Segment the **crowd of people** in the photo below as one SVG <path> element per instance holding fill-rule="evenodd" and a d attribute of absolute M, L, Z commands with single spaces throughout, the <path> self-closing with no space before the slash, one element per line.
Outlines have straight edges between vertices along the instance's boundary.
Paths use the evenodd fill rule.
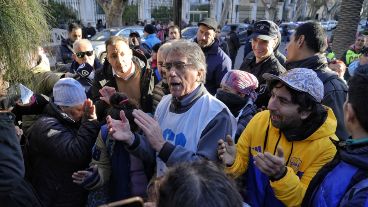
<path fill-rule="evenodd" d="M 157 28 L 151 24 L 144 25 L 144 43 L 137 32 L 132 32 L 128 38 L 113 36 L 106 41 L 106 57 L 103 64 L 96 58 L 91 42 L 83 36 L 82 27 L 74 22 L 68 26 L 68 38 L 61 43 L 58 60 L 71 65 L 64 71 L 51 71 L 41 48 L 37 53 L 31 70 L 35 83 L 28 87 L 34 92 L 27 102 L 18 100 L 9 108 L 1 108 L 0 119 L 0 200 L 1 206 L 96 206 L 138 196 L 145 200 L 145 207 L 188 206 L 228 207 L 241 206 L 368 206 L 368 110 L 365 105 L 368 101 L 368 38 L 359 34 L 356 41 L 338 61 L 328 48 L 326 32 L 318 22 L 307 22 L 297 27 L 287 43 L 285 56 L 278 50 L 282 40 L 278 24 L 268 20 L 257 21 L 253 24 L 246 43 L 252 48 L 245 56 L 240 68 L 233 68 L 240 45 L 235 26 L 230 29 L 229 38 L 225 40 L 228 50 L 224 52 L 222 39 L 218 38 L 219 26 L 215 19 L 206 18 L 199 21 L 196 37 L 192 41 L 181 39 L 179 26 L 173 25 L 168 26 L 168 36 L 164 41 L 158 37 Z"/>

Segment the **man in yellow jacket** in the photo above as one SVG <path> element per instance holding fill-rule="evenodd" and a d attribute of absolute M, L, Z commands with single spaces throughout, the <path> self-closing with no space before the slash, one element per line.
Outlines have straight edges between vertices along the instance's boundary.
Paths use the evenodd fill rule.
<path fill-rule="evenodd" d="M 219 141 L 218 152 L 219 158 L 227 165 L 226 172 L 236 177 L 243 175 L 245 178 L 246 189 L 245 202 L 252 206 L 300 206 L 310 181 L 320 168 L 334 157 L 337 150 L 330 139 L 338 140 L 335 134 L 337 122 L 332 110 L 321 104 L 324 92 L 323 84 L 313 70 L 302 68 L 295 68 L 277 77 L 270 74 L 264 74 L 264 78 L 268 80 L 271 93 L 271 97 L 268 104 L 268 109 L 255 115 L 241 135 L 236 147 L 229 138 Z"/>

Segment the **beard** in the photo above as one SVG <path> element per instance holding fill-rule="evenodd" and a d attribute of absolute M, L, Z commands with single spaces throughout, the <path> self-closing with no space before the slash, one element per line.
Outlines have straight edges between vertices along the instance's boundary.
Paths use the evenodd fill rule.
<path fill-rule="evenodd" d="M 270 111 L 271 118 L 271 122 L 273 126 L 281 130 L 282 131 L 293 129 L 301 126 L 302 122 L 302 118 L 301 120 L 300 117 L 295 114 L 296 115 L 283 116 L 273 111 Z"/>

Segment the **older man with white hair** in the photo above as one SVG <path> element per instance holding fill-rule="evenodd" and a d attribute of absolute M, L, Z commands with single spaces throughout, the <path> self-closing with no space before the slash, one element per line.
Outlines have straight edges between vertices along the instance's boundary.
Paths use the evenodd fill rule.
<path fill-rule="evenodd" d="M 73 47 L 73 56 L 72 54 L 73 61 L 70 67 L 69 72 L 66 76 L 68 77 L 72 77 L 76 79 L 85 87 L 88 97 L 91 97 L 90 90 L 89 90 L 92 84 L 96 70 L 102 67 L 94 52 L 91 42 L 87 39 L 81 39 L 74 42 Z"/>
<path fill-rule="evenodd" d="M 108 124 L 110 129 L 110 133 L 114 139 L 122 141 L 126 144 L 129 151 L 144 160 L 152 160 L 156 159 L 157 167 L 157 176 L 163 175 L 166 170 L 166 166 L 171 166 L 181 162 L 188 162 L 200 159 L 205 159 L 214 161 L 218 160 L 216 149 L 217 141 L 228 134 L 234 134 L 236 129 L 236 121 L 227 107 L 208 92 L 203 84 L 206 78 L 206 62 L 204 54 L 198 44 L 186 41 L 176 41 L 167 47 L 169 51 L 163 66 L 169 86 L 170 94 L 163 97 L 156 110 L 154 119 L 139 109 L 133 112 L 137 125 L 143 130 L 145 137 L 131 132 L 129 124 L 124 114 L 121 113 L 121 120 L 114 120 L 108 116 Z"/>

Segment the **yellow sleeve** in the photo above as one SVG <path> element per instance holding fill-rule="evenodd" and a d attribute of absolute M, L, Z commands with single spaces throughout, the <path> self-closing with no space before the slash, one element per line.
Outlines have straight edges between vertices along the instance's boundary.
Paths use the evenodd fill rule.
<path fill-rule="evenodd" d="M 98 167 L 98 171 L 100 178 L 98 183 L 94 186 L 91 188 L 94 189 L 100 187 L 106 183 L 108 180 L 109 182 L 111 171 L 111 165 L 110 158 L 107 151 L 107 148 L 104 142 L 103 141 L 101 134 L 101 130 L 96 141 L 95 146 L 101 152 L 99 158 L 99 160 L 92 159 L 91 165 L 97 165 Z"/>
<path fill-rule="evenodd" d="M 251 123 L 249 123 L 245 130 L 242 133 L 236 145 L 236 155 L 235 160 L 232 166 L 226 168 L 225 171 L 228 175 L 229 174 L 235 178 L 240 176 L 244 173 L 246 172 L 248 165 L 249 160 L 250 136 L 249 132 L 251 128 Z"/>
<path fill-rule="evenodd" d="M 331 142 L 331 144 L 324 152 L 319 155 L 321 156 L 316 156 L 315 160 L 305 171 L 300 181 L 299 177 L 295 173 L 291 167 L 287 167 L 287 174 L 281 179 L 272 183 L 270 180 L 270 184 L 273 189 L 275 196 L 287 206 L 300 206 L 301 204 L 309 184 L 311 180 L 319 170 L 322 167 L 327 163 L 331 161 L 336 153 L 336 149 Z"/>

